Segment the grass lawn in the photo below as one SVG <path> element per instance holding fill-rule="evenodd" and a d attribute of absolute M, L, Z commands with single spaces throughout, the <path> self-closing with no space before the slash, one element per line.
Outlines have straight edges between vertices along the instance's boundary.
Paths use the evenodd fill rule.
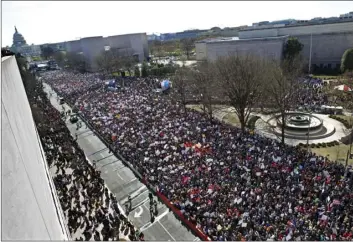
<path fill-rule="evenodd" d="M 186 105 L 186 107 L 194 110 L 199 112 L 203 112 L 202 107 L 201 109 L 201 105 Z"/>
<path fill-rule="evenodd" d="M 336 116 L 343 119 L 348 121 L 349 122 L 353 122 L 353 116 L 339 115 L 334 115 Z"/>
<path fill-rule="evenodd" d="M 200 112 L 203 112 L 202 107 L 202 105 L 186 105 L 187 108 L 193 109 Z M 218 112 L 219 110 L 219 109 L 223 108 L 227 108 L 227 106 L 221 105 L 213 105 L 213 110 L 214 108 L 213 112 Z"/>
<path fill-rule="evenodd" d="M 331 161 L 335 161 L 339 159 L 343 159 L 344 160 L 343 162 L 345 165 L 346 156 L 349 149 L 349 145 L 347 145 L 341 144 L 333 147 L 311 148 L 310 150 L 315 153 L 322 156 L 326 156 L 329 155 L 328 157 Z M 353 165 L 353 159 L 349 159 L 348 162 L 349 164 Z"/>
<path fill-rule="evenodd" d="M 240 124 L 239 120 L 236 114 L 231 112 L 229 113 L 228 113 L 224 116 L 223 117 L 222 121 L 223 121 L 228 124 L 236 126 L 239 126 Z M 220 110 L 229 108 L 229 106 L 221 105 L 214 105 L 213 108 L 214 108 L 213 112 L 215 113 L 217 112 L 221 113 L 222 111 Z M 187 105 L 188 108 L 195 110 L 199 112 L 203 112 L 202 107 L 201 105 Z"/>
<path fill-rule="evenodd" d="M 111 74 L 114 76 L 118 76 L 117 77 L 121 76 L 121 73 L 119 72 L 115 72 Z M 128 76 L 130 76 L 128 72 L 126 70 L 125 74 L 126 78 Z M 131 75 L 132 76 L 134 76 L 134 72 L 132 70 Z"/>
<path fill-rule="evenodd" d="M 332 76 L 334 75 L 313 75 L 314 78 L 327 79 L 336 79 L 340 77 L 340 75 Z"/>
<path fill-rule="evenodd" d="M 236 114 L 234 113 L 229 113 L 227 114 L 223 117 L 223 121 L 226 123 L 236 126 L 239 126 L 240 124 L 239 120 Z"/>

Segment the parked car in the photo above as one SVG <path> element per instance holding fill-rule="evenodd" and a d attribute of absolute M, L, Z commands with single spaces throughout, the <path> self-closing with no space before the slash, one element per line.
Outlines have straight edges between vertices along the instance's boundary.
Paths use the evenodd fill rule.
<path fill-rule="evenodd" d="M 65 103 L 65 102 L 64 98 L 60 98 L 59 103 L 61 105 Z"/>

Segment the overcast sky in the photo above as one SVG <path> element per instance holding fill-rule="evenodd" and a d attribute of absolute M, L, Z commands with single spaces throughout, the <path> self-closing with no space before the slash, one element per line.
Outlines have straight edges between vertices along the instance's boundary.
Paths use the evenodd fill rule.
<path fill-rule="evenodd" d="M 81 37 L 96 36 L 106 36 L 131 33 L 144 32 L 148 34 L 155 32 L 160 33 L 174 32 L 197 28 L 204 29 L 215 27 L 234 27 L 242 25 L 250 25 L 254 22 L 265 21 L 271 21 L 291 18 L 298 19 L 310 19 L 314 17 L 329 17 L 353 11 L 353 1 L 342 2 L 338 1 L 325 1 L 271 2 L 251 2 L 229 1 L 223 2 L 217 1 L 213 2 L 191 1 L 174 2 L 170 1 L 143 2 L 131 1 L 133 2 L 111 1 L 107 2 L 99 1 L 95 2 L 53 1 L 24 1 L 2 1 L 2 46 L 11 45 L 15 25 L 29 44 L 40 44 L 74 40 Z"/>

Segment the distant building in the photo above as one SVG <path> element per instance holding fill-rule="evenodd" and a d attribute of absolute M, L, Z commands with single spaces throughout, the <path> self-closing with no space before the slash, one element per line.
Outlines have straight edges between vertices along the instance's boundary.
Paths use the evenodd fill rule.
<path fill-rule="evenodd" d="M 302 52 L 306 62 L 309 62 L 310 50 L 310 43 L 312 42 L 311 60 L 313 65 L 321 66 L 322 67 L 327 66 L 335 69 L 340 64 L 341 58 L 345 50 L 353 46 L 353 21 L 342 21 L 331 23 L 309 23 L 309 21 L 302 24 L 297 24 L 287 25 L 283 27 L 273 27 L 258 29 L 246 29 L 239 32 L 239 39 L 245 39 L 275 37 L 287 35 L 297 37 L 300 42 L 304 45 Z M 312 41 L 310 40 L 312 35 Z"/>
<path fill-rule="evenodd" d="M 65 42 L 60 42 L 62 43 L 49 43 L 40 45 L 42 49 L 44 47 L 49 47 L 53 49 L 54 51 L 55 52 L 60 51 L 64 51 L 65 49 Z"/>
<path fill-rule="evenodd" d="M 13 35 L 13 43 L 12 47 L 15 48 L 21 47 L 25 45 L 27 45 L 26 41 L 22 35 L 22 34 L 19 33 L 15 25 L 15 33 Z"/>
<path fill-rule="evenodd" d="M 110 46 L 110 48 L 120 49 L 118 50 L 123 54 L 121 55 L 126 55 L 126 54 L 134 56 L 140 61 L 138 62 L 142 62 L 147 59 L 147 58 L 149 54 L 147 37 L 146 33 L 134 33 L 136 34 L 132 34 L 120 35 L 110 36 L 103 38 L 104 44 L 106 46 Z"/>
<path fill-rule="evenodd" d="M 13 52 L 18 53 L 19 53 L 25 57 L 29 57 L 40 56 L 41 54 L 41 49 L 39 45 L 33 45 L 35 44 L 29 45 L 28 45 L 24 37 L 18 31 L 16 27 L 15 28 L 15 32 L 13 36 L 13 43 L 11 49 Z"/>
<path fill-rule="evenodd" d="M 41 49 L 39 45 L 35 45 L 33 44 L 31 45 L 26 45 L 18 48 L 20 53 L 24 56 L 27 57 L 36 57 L 41 55 Z"/>
<path fill-rule="evenodd" d="M 52 46 L 63 46 L 62 50 L 69 52 L 79 53 L 85 56 L 86 60 L 88 61 L 89 71 L 97 71 L 96 57 L 102 53 L 103 51 L 107 51 L 113 48 L 122 56 L 134 56 L 140 63 L 147 59 L 149 54 L 147 37 L 146 33 L 137 33 L 135 34 L 131 34 L 110 36 L 106 37 L 101 36 L 82 38 L 78 40 L 63 42 L 65 43 L 59 43 L 49 44 Z"/>
<path fill-rule="evenodd" d="M 165 33 L 160 35 L 160 37 L 162 41 L 179 40 L 189 38 L 196 38 L 204 33 L 206 33 L 210 30 L 187 30 L 187 31 L 172 33 Z"/>
<path fill-rule="evenodd" d="M 151 35 L 147 35 L 147 40 L 150 41 L 161 40 L 161 36 L 160 35 L 152 34 Z"/>
<path fill-rule="evenodd" d="M 348 12 L 350 13 L 342 14 L 340 15 L 340 19 L 353 19 L 353 12 Z"/>
<path fill-rule="evenodd" d="M 262 58 L 270 58 L 274 60 L 281 60 L 283 51 L 284 44 L 288 36 L 281 36 L 279 37 L 260 38 L 246 39 L 239 39 L 238 37 L 222 38 L 217 38 L 200 41 L 195 43 L 196 51 L 196 59 L 200 61 L 208 60 L 209 61 L 214 61 L 218 58 L 232 54 L 237 55 L 241 55 L 250 54 Z"/>

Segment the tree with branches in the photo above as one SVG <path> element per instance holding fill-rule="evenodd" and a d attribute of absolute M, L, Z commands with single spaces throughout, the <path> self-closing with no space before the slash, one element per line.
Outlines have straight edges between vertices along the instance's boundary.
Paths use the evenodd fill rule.
<path fill-rule="evenodd" d="M 264 66 L 265 66 L 263 60 L 250 55 L 231 55 L 233 56 L 220 57 L 215 63 L 215 68 L 216 74 L 221 86 L 223 95 L 227 98 L 230 104 L 234 109 L 234 111 L 238 118 L 243 132 L 245 132 L 245 128 L 253 109 L 258 103 L 262 94 L 265 77 L 263 76 Z"/>
<path fill-rule="evenodd" d="M 284 59 L 289 60 L 293 60 L 298 56 L 299 56 L 302 50 L 304 45 L 296 38 L 294 37 L 289 37 L 286 42 L 285 44 L 283 53 Z"/>
<path fill-rule="evenodd" d="M 200 99 L 203 111 L 209 118 L 211 120 L 213 119 L 214 105 L 215 97 L 219 97 L 221 89 L 219 84 L 220 83 L 216 81 L 214 73 L 214 64 L 207 62 L 203 62 L 190 71 L 190 84 L 188 85 L 192 94 L 196 94 Z"/>
<path fill-rule="evenodd" d="M 88 69 L 89 69 L 88 63 L 84 55 L 78 53 L 72 52 L 68 52 L 66 55 L 66 63 L 68 68 L 72 70 L 78 71 L 82 73 L 83 73 Z"/>
<path fill-rule="evenodd" d="M 114 70 L 114 60 L 112 52 L 109 50 L 107 51 L 103 50 L 100 55 L 99 54 L 96 58 L 96 63 L 100 71 L 101 71 L 106 74 L 111 74 Z"/>
<path fill-rule="evenodd" d="M 61 51 L 58 51 L 54 53 L 53 57 L 56 62 L 60 67 L 64 67 L 65 61 L 65 53 Z"/>
<path fill-rule="evenodd" d="M 134 69 L 134 76 L 139 77 L 140 77 L 140 70 L 138 66 L 136 65 Z"/>
<path fill-rule="evenodd" d="M 184 110 L 184 114 L 186 115 L 187 111 L 186 107 L 187 103 L 187 97 L 188 83 L 190 75 L 190 74 L 187 68 L 185 67 L 180 67 L 175 73 L 171 80 L 172 81 L 173 89 L 175 90 L 174 94 L 176 98 L 181 104 L 182 105 Z"/>
<path fill-rule="evenodd" d="M 353 71 L 353 48 L 350 48 L 345 51 L 341 59 L 341 72 L 344 73 L 347 71 Z"/>
<path fill-rule="evenodd" d="M 42 57 L 46 60 L 47 60 L 54 55 L 54 51 L 55 53 L 54 49 L 49 46 L 43 46 L 45 47 L 41 47 Z"/>
<path fill-rule="evenodd" d="M 141 76 L 143 77 L 147 77 L 148 75 L 148 66 L 146 62 L 144 61 L 142 64 L 141 72 Z"/>
<path fill-rule="evenodd" d="M 192 51 L 195 46 L 194 40 L 190 38 L 185 38 L 180 41 L 181 43 L 181 47 L 185 54 L 187 58 L 188 60 Z"/>
<path fill-rule="evenodd" d="M 275 107 L 275 112 L 280 113 L 281 133 L 281 141 L 284 146 L 285 140 L 285 131 L 284 133 L 286 122 L 286 113 L 291 110 L 297 107 L 299 99 L 299 95 L 301 91 L 301 87 L 300 83 L 299 78 L 302 73 L 303 68 L 301 60 L 298 56 L 294 58 L 285 59 L 281 62 L 277 61 L 270 61 L 266 67 L 264 73 L 267 79 L 265 87 L 264 92 L 268 96 L 270 104 Z"/>

